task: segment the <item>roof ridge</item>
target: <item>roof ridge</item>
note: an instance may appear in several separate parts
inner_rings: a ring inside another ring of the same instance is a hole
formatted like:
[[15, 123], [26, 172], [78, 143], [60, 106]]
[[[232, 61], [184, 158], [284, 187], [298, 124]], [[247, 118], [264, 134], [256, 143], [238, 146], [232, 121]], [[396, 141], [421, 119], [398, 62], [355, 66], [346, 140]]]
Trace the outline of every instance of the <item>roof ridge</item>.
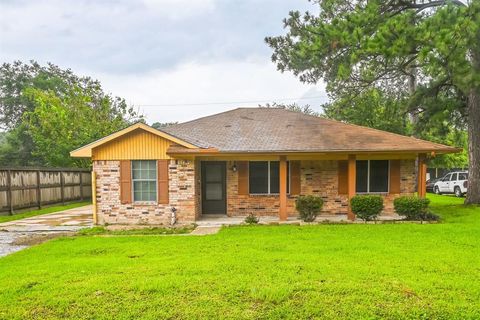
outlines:
[[[216, 122], [215, 118], [223, 114], [222, 121], [229, 118], [229, 114], [233, 114], [235, 117], [247, 114], [250, 110], [253, 116], [257, 113], [266, 115], [262, 117], [270, 117], [269, 112], [275, 112], [280, 118], [282, 113], [286, 115], [287, 113], [292, 116], [291, 121], [311, 121], [311, 125], [316, 126], [326, 125], [327, 122], [338, 126], [339, 131], [349, 131], [349, 128], [353, 128], [363, 131], [365, 134], [376, 135], [380, 134], [391, 140], [392, 147], [397, 145], [396, 139], [399, 139], [399, 145], [418, 144], [416, 143], [425, 144], [424, 148], [430, 148], [447, 151], [458, 150], [456, 147], [410, 136], [369, 127], [328, 118], [323, 114], [316, 115], [308, 114], [302, 112], [279, 107], [267, 107], [258, 106], [254, 107], [239, 107], [221, 112], [174, 125], [164, 128], [165, 132], [177, 138], [182, 139], [190, 143], [198, 145], [212, 145], [211, 141], [200, 134], [199, 136], [186, 135], [182, 132], [183, 128], [189, 128], [193, 126], [198, 122]], [[241, 110], [247, 112], [237, 112]]]
[[[197, 118], [184, 122], [179, 123], [168, 126], [165, 128], [170, 128], [181, 125], [186, 124], [197, 121], [199, 120], [208, 118], [231, 112], [241, 109], [249, 109], [245, 107], [244, 108], [240, 107], [236, 107], [238, 108], [223, 111], [218, 113], [213, 114]], [[252, 107], [251, 109], [253, 109]]]

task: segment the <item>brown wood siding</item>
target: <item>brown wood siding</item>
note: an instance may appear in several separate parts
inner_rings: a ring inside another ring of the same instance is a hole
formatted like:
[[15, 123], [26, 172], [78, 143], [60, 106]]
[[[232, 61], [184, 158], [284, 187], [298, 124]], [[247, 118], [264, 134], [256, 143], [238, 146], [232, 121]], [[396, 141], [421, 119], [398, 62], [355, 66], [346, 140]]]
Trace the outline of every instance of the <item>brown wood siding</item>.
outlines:
[[120, 200], [122, 204], [127, 204], [132, 202], [132, 197], [131, 174], [131, 161], [129, 160], [124, 160], [120, 161]]
[[241, 195], [248, 195], [249, 193], [249, 172], [248, 161], [237, 161], [238, 179], [238, 194]]
[[348, 194], [348, 161], [345, 161], [341, 160], [343, 161], [338, 161], [338, 194], [344, 195]]
[[157, 184], [158, 192], [158, 203], [161, 204], [168, 204], [169, 202], [169, 176], [168, 172], [169, 160], [159, 160], [157, 161], [158, 171], [158, 186]]
[[390, 160], [390, 182], [389, 193], [392, 194], [398, 194], [401, 192], [400, 185], [401, 180], [400, 169], [400, 160]]
[[300, 161], [291, 161], [289, 162], [290, 168], [290, 194], [293, 195], [299, 195], [301, 192], [301, 168]]
[[93, 149], [92, 154], [92, 160], [147, 160], [170, 159], [170, 157], [167, 153], [167, 149], [174, 143], [168, 140], [146, 131], [138, 129], [98, 147]]

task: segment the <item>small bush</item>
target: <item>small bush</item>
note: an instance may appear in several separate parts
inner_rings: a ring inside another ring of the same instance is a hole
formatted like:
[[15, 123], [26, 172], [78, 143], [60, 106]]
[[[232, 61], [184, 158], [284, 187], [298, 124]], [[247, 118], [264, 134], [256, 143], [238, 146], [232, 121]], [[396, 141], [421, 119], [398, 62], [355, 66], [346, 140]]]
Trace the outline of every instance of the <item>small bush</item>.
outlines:
[[255, 215], [252, 213], [251, 213], [245, 218], [244, 222], [248, 224], [257, 224], [259, 222], [259, 218]]
[[428, 208], [430, 201], [429, 199], [412, 196], [402, 196], [394, 200], [394, 208], [397, 214], [405, 216], [407, 220], [439, 220], [439, 217], [429, 212], [429, 208]]
[[310, 222], [314, 221], [317, 216], [320, 212], [323, 206], [323, 199], [318, 196], [310, 195], [305, 196], [300, 196], [295, 200], [296, 209], [299, 213], [301, 219], [306, 222]]
[[365, 221], [374, 220], [376, 219], [383, 209], [383, 198], [378, 195], [359, 195], [353, 197], [350, 202], [352, 211], [360, 218]]

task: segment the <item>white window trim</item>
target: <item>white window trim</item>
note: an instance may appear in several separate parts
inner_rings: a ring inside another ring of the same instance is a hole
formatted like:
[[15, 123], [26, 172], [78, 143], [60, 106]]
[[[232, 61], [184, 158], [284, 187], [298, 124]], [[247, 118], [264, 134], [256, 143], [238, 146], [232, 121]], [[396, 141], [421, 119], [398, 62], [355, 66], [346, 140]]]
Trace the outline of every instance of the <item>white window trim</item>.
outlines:
[[[131, 178], [131, 191], [132, 195], [133, 203], [139, 203], [141, 204], [146, 203], [150, 204], [157, 203], [158, 201], [158, 164], [157, 160], [131, 160], [130, 162], [131, 166], [130, 170]], [[155, 200], [151, 201], [135, 200], [135, 191], [134, 182], [136, 181], [155, 181], [156, 185]], [[154, 179], [134, 179], [133, 176], [133, 162], [136, 161], [155, 161], [156, 178]]]
[[[250, 163], [253, 162], [267, 162], [268, 164], [268, 192], [266, 193], [251, 193], [249, 192], [249, 195], [258, 196], [269, 196], [273, 195], [275, 196], [280, 194], [278, 193], [271, 193], [270, 190], [270, 185], [271, 181], [270, 176], [270, 163], [273, 162], [280, 162], [277, 160], [254, 160], [252, 161], [248, 161], [249, 169], [249, 173], [250, 171]], [[287, 190], [288, 190], [287, 194], [290, 194], [291, 184], [291, 173], [289, 161], [287, 161], [288, 186]], [[249, 189], [250, 191], [250, 174], [249, 176], [248, 182], [249, 184]]]
[[390, 169], [391, 161], [389, 160], [385, 160], [388, 161], [387, 185], [387, 191], [379, 192], [370, 192], [370, 164], [372, 160], [364, 160], [367, 161], [367, 191], [365, 192], [356, 192], [356, 194], [382, 194], [380, 195], [389, 194], [390, 192]]

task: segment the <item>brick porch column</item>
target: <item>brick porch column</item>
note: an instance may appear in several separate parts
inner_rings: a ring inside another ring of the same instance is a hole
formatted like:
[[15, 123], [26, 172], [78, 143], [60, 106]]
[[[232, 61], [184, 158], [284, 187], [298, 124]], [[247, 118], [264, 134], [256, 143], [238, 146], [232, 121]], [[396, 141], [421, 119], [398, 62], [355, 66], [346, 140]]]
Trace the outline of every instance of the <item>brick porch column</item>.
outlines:
[[419, 154], [418, 157], [418, 173], [417, 175], [418, 179], [417, 184], [418, 192], [418, 196], [423, 199], [426, 195], [426, 173], [427, 169], [426, 160], [426, 154]]
[[356, 192], [356, 155], [348, 155], [348, 202], [349, 200], [348, 207], [348, 214], [347, 216], [349, 220], [355, 220], [355, 215], [352, 211], [351, 209], [350, 200], [355, 196]]
[[279, 218], [282, 222], [283, 221], [287, 220], [287, 163], [286, 156], [280, 156], [279, 169], [279, 205]]

